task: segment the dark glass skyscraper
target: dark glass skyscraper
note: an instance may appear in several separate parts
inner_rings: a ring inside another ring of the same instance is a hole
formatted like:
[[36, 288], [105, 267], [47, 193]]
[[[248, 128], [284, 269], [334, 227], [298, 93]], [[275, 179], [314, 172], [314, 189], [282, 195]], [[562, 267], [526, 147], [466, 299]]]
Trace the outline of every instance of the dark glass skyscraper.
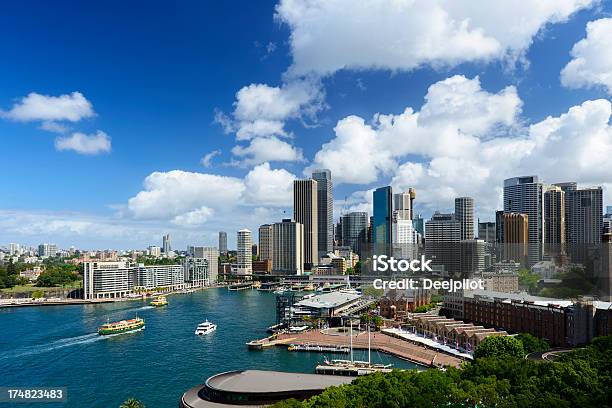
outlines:
[[319, 258], [324, 255], [333, 251], [333, 198], [331, 172], [327, 169], [318, 169], [313, 171], [311, 178], [317, 181], [318, 211], [318, 252]]
[[341, 234], [342, 239], [341, 246], [350, 246], [354, 252], [359, 254], [361, 257], [361, 247], [367, 242], [368, 214], [365, 212], [351, 212], [344, 215], [341, 218], [342, 233]]
[[373, 238], [375, 246], [377, 252], [389, 252], [392, 242], [392, 226], [393, 196], [391, 186], [377, 188], [373, 193]]

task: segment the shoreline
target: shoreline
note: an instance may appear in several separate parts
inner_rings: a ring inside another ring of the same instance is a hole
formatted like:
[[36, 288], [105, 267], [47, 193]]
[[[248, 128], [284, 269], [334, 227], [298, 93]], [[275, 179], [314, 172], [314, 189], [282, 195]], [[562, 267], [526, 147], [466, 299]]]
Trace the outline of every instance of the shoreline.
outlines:
[[[132, 301], [141, 301], [149, 299], [149, 297], [139, 297], [129, 297], [102, 299], [93, 299], [89, 300], [83, 299], [59, 298], [42, 298], [38, 299], [28, 298], [18, 298], [0, 299], [0, 309], [7, 308], [29, 307], [44, 306], [58, 306], [81, 305], [90, 305]], [[184, 293], [180, 290], [159, 294], [166, 296], [178, 294], [186, 294], [202, 290], [226, 287], [228, 285], [215, 285], [213, 286], [209, 286], [193, 288], [188, 289], [193, 292]]]

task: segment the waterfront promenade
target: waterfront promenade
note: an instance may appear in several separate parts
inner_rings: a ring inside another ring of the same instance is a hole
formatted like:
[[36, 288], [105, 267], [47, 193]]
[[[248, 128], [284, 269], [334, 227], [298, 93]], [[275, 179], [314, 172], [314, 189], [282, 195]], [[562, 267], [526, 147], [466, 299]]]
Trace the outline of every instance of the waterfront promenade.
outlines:
[[[463, 360], [455, 356], [450, 355], [379, 332], [373, 332], [371, 336], [371, 350], [390, 354], [403, 359], [428, 367], [434, 366], [438, 367], [445, 366], [459, 367]], [[313, 344], [325, 346], [347, 346], [350, 338], [346, 335], [330, 334], [326, 334], [318, 330], [312, 330], [301, 333], [288, 333], [279, 335], [274, 342], [277, 345], [300, 344], [304, 345], [309, 344]], [[366, 333], [362, 332], [353, 336], [353, 349], [368, 349], [368, 338]]]

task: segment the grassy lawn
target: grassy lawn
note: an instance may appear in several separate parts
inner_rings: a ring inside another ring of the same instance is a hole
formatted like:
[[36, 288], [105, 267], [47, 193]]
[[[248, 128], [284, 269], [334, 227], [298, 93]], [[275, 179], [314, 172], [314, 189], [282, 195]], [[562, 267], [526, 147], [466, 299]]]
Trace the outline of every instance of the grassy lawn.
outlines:
[[6, 288], [0, 289], [0, 292], [7, 293], [24, 293], [33, 292], [39, 290], [45, 291], [47, 290], [51, 291], [55, 290], [68, 289], [74, 289], [82, 287], [82, 281], [78, 280], [70, 284], [54, 287], [38, 287], [33, 284], [24, 285], [20, 285], [10, 288]]

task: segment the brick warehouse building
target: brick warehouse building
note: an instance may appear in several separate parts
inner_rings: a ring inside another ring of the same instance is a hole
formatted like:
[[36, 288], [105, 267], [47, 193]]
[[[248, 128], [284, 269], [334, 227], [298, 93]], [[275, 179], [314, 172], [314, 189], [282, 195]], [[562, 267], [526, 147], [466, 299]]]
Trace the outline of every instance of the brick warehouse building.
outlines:
[[380, 309], [380, 314], [383, 318], [401, 320], [406, 317], [408, 312], [413, 312], [417, 307], [431, 303], [431, 294], [429, 290], [418, 288], [420, 289], [409, 289], [405, 290], [387, 289], [384, 294], [379, 303]]
[[497, 292], [478, 291], [481, 293], [466, 293], [464, 297], [463, 312], [463, 320], [488, 327], [492, 327], [514, 333], [529, 333], [537, 337], [545, 339], [553, 346], [572, 346], [590, 342], [594, 337], [612, 334], [612, 303], [588, 300], [573, 301], [542, 298], [520, 294], [512, 294]]

